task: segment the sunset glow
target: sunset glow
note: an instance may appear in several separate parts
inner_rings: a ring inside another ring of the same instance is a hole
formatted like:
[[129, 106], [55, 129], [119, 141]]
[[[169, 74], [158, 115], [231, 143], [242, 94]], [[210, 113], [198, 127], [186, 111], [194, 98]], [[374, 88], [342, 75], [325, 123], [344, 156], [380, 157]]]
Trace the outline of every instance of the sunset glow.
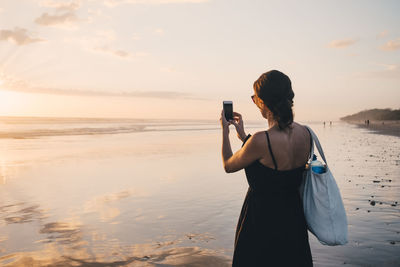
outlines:
[[396, 11], [400, 9], [399, 1], [353, 1], [345, 3], [345, 8], [335, 2], [306, 1], [301, 3], [297, 1], [241, 1], [153, 0], [149, 1], [27, 0], [19, 1], [5, 0], [0, 3], [0, 65], [1, 115], [30, 116], [74, 116], [154, 118], [180, 118], [217, 119], [223, 100], [233, 100], [235, 110], [245, 114], [247, 119], [259, 119], [259, 113], [250, 100], [253, 82], [265, 71], [277, 68], [290, 76], [294, 88], [296, 118], [302, 120], [337, 119], [342, 116], [370, 108], [398, 108], [400, 73], [399, 18]]

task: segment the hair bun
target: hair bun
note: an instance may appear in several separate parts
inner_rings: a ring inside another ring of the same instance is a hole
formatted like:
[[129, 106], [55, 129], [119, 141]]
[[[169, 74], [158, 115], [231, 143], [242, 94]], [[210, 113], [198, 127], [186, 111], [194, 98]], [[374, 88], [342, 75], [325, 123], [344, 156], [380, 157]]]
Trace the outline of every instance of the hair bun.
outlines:
[[260, 76], [259, 79], [254, 82], [254, 88], [257, 94], [271, 111], [275, 120], [277, 121], [280, 129], [283, 129], [289, 126], [293, 121], [293, 113], [292, 109], [293, 103], [294, 93], [291, 86], [291, 82], [288, 76], [281, 72], [276, 70], [272, 70], [265, 73]]

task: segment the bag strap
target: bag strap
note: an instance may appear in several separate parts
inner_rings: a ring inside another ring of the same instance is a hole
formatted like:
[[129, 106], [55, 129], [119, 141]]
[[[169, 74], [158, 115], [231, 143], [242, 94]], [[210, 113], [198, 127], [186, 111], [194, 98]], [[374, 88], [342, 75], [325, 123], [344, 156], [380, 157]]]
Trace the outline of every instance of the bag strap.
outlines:
[[308, 163], [311, 163], [313, 157], [314, 151], [314, 143], [312, 135], [307, 126], [305, 126], [310, 135], [310, 154], [308, 159]]
[[328, 165], [326, 159], [321, 145], [317, 136], [314, 132], [309, 126], [305, 125], [305, 126], [309, 132], [312, 138], [312, 142], [313, 144], [311, 146], [311, 152], [309, 160], [310, 162], [312, 159], [312, 157], [314, 153], [314, 148], [313, 143], [316, 146], [319, 153], [326, 165]]
[[312, 135], [310, 131], [310, 128], [306, 125], [304, 125], [308, 132], [309, 132], [310, 136], [310, 154], [307, 162], [310, 163], [311, 163], [313, 157], [314, 151], [314, 143]]
[[268, 132], [269, 131], [265, 131], [268, 141], [268, 145], [269, 151], [271, 155], [275, 168], [276, 171], [277, 169], [277, 165], [274, 155], [272, 151], [271, 144]]

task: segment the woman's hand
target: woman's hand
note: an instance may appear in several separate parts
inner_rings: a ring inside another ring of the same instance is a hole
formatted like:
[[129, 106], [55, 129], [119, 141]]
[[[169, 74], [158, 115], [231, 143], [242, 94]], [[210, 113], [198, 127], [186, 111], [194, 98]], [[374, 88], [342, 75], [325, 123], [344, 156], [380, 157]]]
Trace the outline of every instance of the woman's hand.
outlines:
[[241, 113], [233, 112], [234, 118], [234, 120], [229, 121], [235, 126], [237, 133], [238, 138], [242, 141], [246, 138], [246, 134], [245, 134], [243, 122]]
[[232, 119], [231, 121], [227, 121], [225, 117], [224, 110], [222, 110], [221, 113], [220, 121], [221, 123], [222, 129], [228, 133], [229, 133], [229, 125], [232, 124]]

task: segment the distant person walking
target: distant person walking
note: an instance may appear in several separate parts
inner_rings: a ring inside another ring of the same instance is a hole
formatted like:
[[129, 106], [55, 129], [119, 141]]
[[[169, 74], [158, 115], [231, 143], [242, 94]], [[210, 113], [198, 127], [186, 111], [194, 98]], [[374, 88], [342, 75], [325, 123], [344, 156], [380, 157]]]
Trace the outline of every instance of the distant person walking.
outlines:
[[[293, 114], [292, 110], [294, 94], [289, 77], [277, 70], [272, 70], [261, 75], [254, 85], [254, 93], [251, 97], [261, 114], [268, 121], [269, 129], [246, 135], [241, 114], [234, 111], [234, 120], [227, 121], [222, 110], [220, 119], [223, 133], [222, 151], [223, 165], [226, 172], [230, 173], [238, 171], [244, 168], [249, 187], [241, 210], [236, 229], [232, 266], [250, 267], [255, 266], [285, 266], [296, 267], [313, 266], [312, 258], [303, 208], [298, 189], [302, 181], [302, 175], [309, 157], [311, 138], [307, 129], [302, 125], [293, 121]], [[229, 124], [235, 125], [238, 138], [243, 142], [241, 149], [232, 154], [229, 136]]]

